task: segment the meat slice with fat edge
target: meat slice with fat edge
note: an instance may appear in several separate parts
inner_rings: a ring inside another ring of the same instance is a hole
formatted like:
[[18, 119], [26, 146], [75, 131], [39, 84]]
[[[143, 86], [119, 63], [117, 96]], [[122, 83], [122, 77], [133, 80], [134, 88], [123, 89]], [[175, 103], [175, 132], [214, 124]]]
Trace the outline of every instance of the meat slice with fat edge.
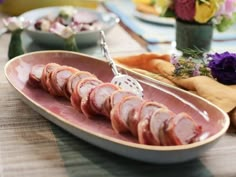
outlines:
[[166, 108], [161, 108], [157, 110], [151, 115], [151, 116], [149, 124], [150, 128], [150, 131], [152, 135], [155, 140], [157, 145], [168, 145], [168, 141], [165, 136], [165, 135], [162, 134], [163, 127], [164, 127], [166, 122], [170, 119], [176, 115], [173, 112]]
[[168, 136], [169, 139], [171, 143], [171, 145], [180, 145], [187, 144], [195, 142], [197, 138], [201, 133], [202, 129], [201, 130], [201, 126], [198, 125], [191, 116], [184, 112], [178, 114], [169, 120], [167, 126], [165, 130], [166, 136]]
[[113, 107], [110, 114], [111, 122], [113, 129], [118, 133], [128, 132], [130, 131], [128, 126], [127, 123], [129, 117], [132, 111], [133, 111], [139, 107], [142, 104], [143, 100], [143, 99], [137, 96], [129, 96], [124, 98]]
[[101, 115], [106, 115], [105, 104], [106, 100], [109, 99], [110, 95], [112, 95], [113, 92], [120, 89], [117, 85], [110, 83], [102, 83], [93, 89], [89, 95], [89, 104], [94, 112]]
[[128, 122], [128, 126], [131, 132], [134, 136], [138, 136], [138, 125], [141, 120], [146, 119], [150, 119], [151, 115], [157, 110], [161, 108], [167, 108], [166, 106], [157, 102], [151, 101], [144, 101], [140, 107], [141, 108], [137, 109], [134, 111], [132, 113], [129, 117]]
[[67, 96], [64, 93], [64, 88], [67, 83], [69, 77], [75, 73], [78, 72], [78, 69], [72, 67], [66, 66], [63, 66], [59, 67], [51, 73], [50, 79], [50, 83], [52, 87], [55, 91], [57, 96]]
[[78, 83], [83, 79], [89, 77], [95, 77], [95, 78], [97, 77], [89, 72], [85, 71], [79, 71], [73, 74], [69, 77], [67, 82], [64, 88], [64, 93], [67, 98], [70, 99], [71, 95], [73, 92], [73, 91]]
[[42, 87], [41, 82], [42, 77], [43, 73], [43, 68], [44, 70], [45, 65], [39, 64], [38, 65], [34, 65], [31, 70], [29, 74], [28, 84], [29, 84], [34, 87], [37, 88]]
[[119, 89], [119, 90], [114, 91], [110, 96], [108, 99], [107, 98], [104, 104], [104, 115], [110, 119], [110, 113], [113, 107], [117, 104], [124, 98], [128, 96], [135, 96], [135, 94], [131, 92]]
[[82, 98], [87, 99], [89, 94], [93, 88], [102, 83], [103, 83], [102, 81], [94, 77], [83, 78], [79, 83], [78, 82], [72, 94], [70, 99], [72, 106], [78, 110], [79, 111], [81, 111], [81, 104]]
[[41, 82], [43, 89], [50, 93], [49, 90], [51, 86], [48, 80], [49, 80], [51, 73], [59, 67], [60, 67], [60, 65], [56, 63], [50, 63], [46, 64], [43, 70], [41, 81]]

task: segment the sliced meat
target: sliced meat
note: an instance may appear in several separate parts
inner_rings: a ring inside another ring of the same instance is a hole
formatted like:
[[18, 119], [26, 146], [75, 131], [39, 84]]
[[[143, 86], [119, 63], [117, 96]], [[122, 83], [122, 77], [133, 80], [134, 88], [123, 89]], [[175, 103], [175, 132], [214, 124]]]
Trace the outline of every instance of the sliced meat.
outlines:
[[45, 66], [46, 65], [39, 64], [38, 65], [34, 65], [32, 68], [30, 73], [29, 74], [28, 84], [29, 84], [34, 87], [38, 88], [41, 87], [41, 79], [43, 74], [43, 70]]
[[84, 78], [91, 77], [95, 77], [95, 78], [97, 77], [89, 72], [83, 71], [79, 71], [73, 74], [69, 77], [64, 89], [64, 93], [67, 98], [70, 98], [72, 93], [74, 89], [78, 83], [79, 82]]
[[49, 90], [52, 95], [61, 96], [66, 96], [63, 91], [65, 86], [67, 82], [69, 77], [73, 74], [79, 71], [78, 70], [78, 69], [72, 67], [66, 66], [62, 66], [60, 67], [59, 67], [51, 73], [50, 79], [50, 83], [52, 88], [52, 90]]
[[129, 128], [131, 132], [134, 136], [138, 136], [138, 129], [137, 127], [139, 122], [144, 119], [150, 119], [151, 115], [157, 110], [161, 108], [167, 108], [166, 106], [157, 102], [149, 101], [145, 101], [140, 107], [140, 108], [135, 111], [132, 112], [132, 115], [129, 116], [128, 123]]
[[89, 97], [83, 97], [81, 103], [81, 109], [84, 114], [89, 118], [94, 118], [94, 115], [100, 115], [104, 116], [104, 104], [106, 100], [111, 94], [113, 92], [118, 89], [119, 89], [119, 87], [113, 84], [109, 83], [102, 83], [92, 89], [88, 96]]
[[98, 79], [94, 77], [83, 78], [79, 83], [78, 82], [72, 94], [70, 99], [71, 101], [72, 106], [78, 110], [79, 111], [81, 111], [81, 103], [83, 96], [85, 101], [87, 98], [88, 100], [88, 96], [92, 89], [103, 82]]
[[175, 114], [171, 111], [166, 108], [159, 108], [161, 109], [157, 109], [151, 116], [150, 121], [150, 131], [153, 137], [159, 146], [160, 145], [168, 145], [169, 143], [165, 136], [164, 132], [163, 131], [165, 127], [165, 123], [169, 120], [175, 116]]
[[111, 83], [103, 83], [96, 87], [92, 90], [89, 96], [90, 105], [92, 109], [95, 113], [100, 114], [105, 116], [106, 114], [105, 104], [107, 99], [109, 99], [110, 95], [115, 91], [121, 89], [118, 86]]
[[129, 96], [124, 98], [112, 108], [111, 113], [111, 123], [114, 130], [118, 133], [128, 132], [129, 130], [127, 123], [127, 121], [132, 111], [133, 111], [139, 107], [142, 103], [143, 101], [140, 97], [136, 96]]
[[138, 140], [140, 144], [153, 145], [160, 145], [158, 140], [157, 142], [156, 140], [153, 136], [150, 130], [150, 119], [144, 119], [140, 121], [138, 125]]
[[42, 86], [44, 89], [45, 90], [48, 92], [49, 92], [49, 90], [51, 86], [52, 85], [50, 85], [48, 80], [52, 72], [58, 68], [59, 67], [61, 66], [55, 63], [49, 63], [47, 64], [46, 64], [43, 70], [41, 81]]
[[105, 116], [110, 118], [110, 113], [113, 107], [117, 104], [124, 98], [128, 96], [135, 96], [135, 94], [131, 92], [123, 90], [118, 90], [114, 91], [108, 99], [107, 98], [104, 104], [104, 114]]
[[167, 135], [165, 130], [166, 130], [167, 125], [168, 127], [168, 122], [170, 120], [165, 121], [167, 122], [163, 122], [165, 123], [160, 127], [159, 132], [159, 136], [160, 144], [163, 146], [171, 146], [172, 144], [171, 140], [170, 139]]
[[168, 125], [165, 130], [166, 136], [168, 136], [169, 140], [171, 141], [171, 145], [180, 145], [187, 144], [195, 142], [195, 139], [199, 136], [201, 132], [201, 128], [187, 113], [182, 112], [182, 113], [177, 114], [177, 115], [168, 121]]

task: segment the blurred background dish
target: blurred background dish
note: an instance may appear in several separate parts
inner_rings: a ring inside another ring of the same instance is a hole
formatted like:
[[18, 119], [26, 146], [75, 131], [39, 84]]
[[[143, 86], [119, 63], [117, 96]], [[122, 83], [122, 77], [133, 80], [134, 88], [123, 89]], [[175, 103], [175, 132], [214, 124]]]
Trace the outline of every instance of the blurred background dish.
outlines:
[[[35, 29], [35, 23], [37, 23], [39, 19], [45, 18], [47, 16], [52, 16], [57, 17], [60, 12], [62, 8], [61, 6], [56, 6], [52, 7], [40, 8], [23, 13], [20, 17], [22, 17], [30, 21], [31, 21], [32, 24], [25, 32], [32, 40], [38, 44], [44, 45], [45, 46], [62, 47], [64, 42], [63, 39], [52, 33], [48, 31], [43, 31]], [[97, 21], [101, 24], [100, 27], [93, 30], [87, 30], [78, 32], [75, 36], [76, 40], [78, 46], [83, 46], [84, 47], [96, 44], [100, 36], [99, 31], [102, 30], [105, 32], [107, 32], [111, 29], [119, 22], [119, 18], [114, 14], [113, 13], [109, 13], [99, 12], [93, 9], [83, 8], [78, 8], [75, 8], [78, 12], [86, 14], [90, 14], [91, 16], [95, 17]]]
[[175, 24], [175, 19], [170, 17], [163, 17], [152, 14], [144, 13], [136, 10], [134, 13], [134, 16], [144, 21], [148, 22], [155, 23], [163, 25], [174, 26]]
[[175, 24], [175, 19], [171, 17], [166, 17], [161, 14], [161, 10], [156, 3], [156, 1], [152, 0], [133, 0], [132, 2], [134, 3], [135, 7], [134, 16], [144, 21], [148, 22], [155, 23], [163, 25], [174, 26]]
[[14, 16], [12, 15], [16, 16], [21, 14], [25, 12], [33, 9], [51, 6], [63, 6], [67, 5], [74, 6], [89, 8], [95, 9], [96, 8], [97, 8], [100, 3], [104, 1], [105, 0], [5, 0], [0, 6], [0, 11], [8, 14]]

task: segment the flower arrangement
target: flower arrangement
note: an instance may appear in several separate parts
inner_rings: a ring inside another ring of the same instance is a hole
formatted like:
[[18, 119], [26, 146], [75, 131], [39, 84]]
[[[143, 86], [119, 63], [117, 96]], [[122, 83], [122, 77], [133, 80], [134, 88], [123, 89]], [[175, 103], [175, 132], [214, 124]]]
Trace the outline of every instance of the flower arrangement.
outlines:
[[230, 27], [236, 20], [236, 1], [234, 0], [156, 0], [156, 4], [155, 5], [157, 9], [161, 14], [163, 16], [169, 16], [176, 17], [177, 19], [191, 23], [200, 23], [198, 24], [212, 23], [214, 24], [218, 31], [224, 31]]
[[30, 22], [22, 18], [18, 17], [9, 17], [2, 20], [4, 25], [6, 29], [7, 32], [8, 30], [11, 34], [11, 37], [9, 45], [8, 56], [9, 59], [11, 59], [19, 55], [24, 54], [24, 50], [22, 46], [21, 34], [23, 30], [29, 26], [30, 24]]
[[171, 58], [171, 62], [175, 67], [175, 69], [173, 75], [176, 77], [186, 78], [203, 75], [204, 76], [212, 77], [210, 68], [208, 68], [205, 62], [196, 62], [195, 63], [194, 58], [190, 57], [186, 58], [182, 57], [178, 57], [174, 55]]
[[[190, 57], [185, 58], [181, 56], [182, 57], [178, 57], [174, 55], [171, 58], [171, 63], [175, 66], [175, 70], [173, 74], [175, 77], [186, 78], [198, 76], [202, 75], [214, 78], [214, 79], [223, 84], [228, 85], [236, 84], [236, 53], [224, 52], [222, 53], [218, 53], [201, 55], [201, 60], [195, 58], [195, 57], [199, 57], [199, 55], [193, 55]], [[196, 52], [196, 50], [194, 51], [190, 51], [190, 54], [191, 53]]]

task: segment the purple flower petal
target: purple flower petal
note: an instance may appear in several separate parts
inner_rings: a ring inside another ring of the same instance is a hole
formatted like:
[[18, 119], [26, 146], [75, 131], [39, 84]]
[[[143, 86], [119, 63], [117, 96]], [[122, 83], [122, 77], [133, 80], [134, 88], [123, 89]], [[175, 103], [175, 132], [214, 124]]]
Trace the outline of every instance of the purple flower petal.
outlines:
[[213, 59], [209, 62], [208, 66], [211, 70], [212, 76], [218, 80], [220, 82], [224, 84], [236, 84], [236, 53], [232, 53], [226, 52], [219, 54], [219, 53], [207, 55]]

